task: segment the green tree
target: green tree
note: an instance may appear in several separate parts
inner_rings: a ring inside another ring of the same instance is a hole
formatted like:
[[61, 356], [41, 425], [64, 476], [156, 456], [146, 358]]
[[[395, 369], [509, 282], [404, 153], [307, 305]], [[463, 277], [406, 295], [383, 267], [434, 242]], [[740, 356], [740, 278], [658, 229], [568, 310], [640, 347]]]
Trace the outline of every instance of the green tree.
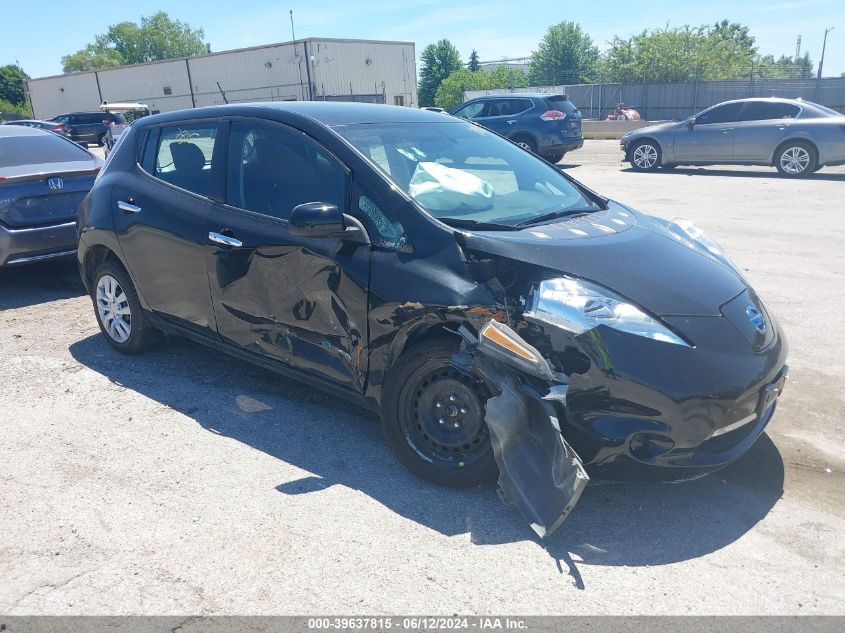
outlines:
[[598, 49], [589, 35], [584, 32], [578, 24], [568, 21], [564, 21], [549, 27], [546, 33], [531, 57], [529, 81], [532, 85], [550, 85], [588, 83], [596, 79], [600, 57]]
[[472, 72], [476, 72], [480, 70], [480, 66], [477, 51], [473, 49], [470, 56], [468, 65], [468, 69]]
[[26, 100], [26, 94], [24, 85], [24, 81], [30, 77], [18, 66], [10, 64], [4, 66], [0, 66], [0, 99], [14, 106], [25, 104]]
[[196, 55], [206, 51], [203, 28], [194, 29], [188, 23], [170, 18], [166, 12], [159, 11], [150, 16], [141, 17], [140, 24], [129, 21], [111, 25], [105, 33], [95, 37], [95, 41], [75, 53], [62, 57], [62, 63], [65, 72], [104, 68], [127, 64], [131, 64]]
[[462, 68], [449, 75], [440, 85], [435, 95], [434, 104], [449, 111], [464, 102], [463, 93], [467, 90], [481, 90], [525, 87], [527, 83], [526, 75], [521, 71], [509, 69], [504, 66], [497, 66], [489, 71], [472, 72], [468, 69]]
[[666, 82], [689, 81], [695, 79], [731, 79], [749, 76], [751, 65], [756, 56], [753, 40], [741, 25], [720, 23], [715, 26], [669, 28], [644, 31], [627, 39], [614, 38], [604, 60], [605, 80], [621, 82]]
[[420, 77], [418, 93], [418, 102], [420, 106], [433, 106], [435, 95], [442, 81], [455, 71], [461, 69], [463, 64], [456, 47], [447, 39], [442, 39], [437, 42], [426, 46], [423, 50], [421, 57], [422, 67], [420, 73]]

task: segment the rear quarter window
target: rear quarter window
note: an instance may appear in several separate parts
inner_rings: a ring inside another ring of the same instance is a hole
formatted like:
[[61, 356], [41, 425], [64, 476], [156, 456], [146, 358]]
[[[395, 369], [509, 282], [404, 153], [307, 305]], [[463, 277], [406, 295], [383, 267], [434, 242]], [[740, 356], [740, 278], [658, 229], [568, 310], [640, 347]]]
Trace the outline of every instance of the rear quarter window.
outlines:
[[550, 97], [545, 99], [545, 103], [550, 109], [554, 109], [568, 114], [578, 112], [578, 108], [567, 98], [561, 97]]

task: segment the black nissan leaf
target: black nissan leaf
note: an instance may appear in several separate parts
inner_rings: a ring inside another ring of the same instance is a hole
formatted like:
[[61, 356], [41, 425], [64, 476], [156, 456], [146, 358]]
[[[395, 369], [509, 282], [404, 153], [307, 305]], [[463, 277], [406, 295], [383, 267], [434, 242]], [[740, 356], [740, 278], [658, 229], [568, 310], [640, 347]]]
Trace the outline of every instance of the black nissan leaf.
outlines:
[[387, 441], [410, 471], [440, 485], [469, 486], [497, 479], [504, 499], [517, 505], [541, 538], [560, 526], [590, 479], [687, 479], [721, 468], [746, 452], [770, 421], [787, 375], [787, 343], [775, 319], [737, 269], [710, 238], [688, 222], [645, 215], [591, 191], [545, 161], [476, 124], [430, 112], [393, 106], [323, 102], [235, 105], [162, 114], [138, 120], [121, 137], [80, 212], [78, 262], [105, 340], [122, 353], [140, 353], [164, 333], [181, 335], [355, 401], [379, 413]]

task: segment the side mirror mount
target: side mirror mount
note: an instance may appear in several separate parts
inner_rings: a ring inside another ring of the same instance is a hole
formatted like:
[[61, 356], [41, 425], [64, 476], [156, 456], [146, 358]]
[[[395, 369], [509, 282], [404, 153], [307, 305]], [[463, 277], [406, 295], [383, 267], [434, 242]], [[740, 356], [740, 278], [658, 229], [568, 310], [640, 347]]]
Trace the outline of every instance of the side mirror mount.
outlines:
[[344, 215], [336, 205], [322, 202], [309, 202], [295, 206], [289, 219], [289, 228], [291, 235], [310, 237], [339, 236], [344, 233]]

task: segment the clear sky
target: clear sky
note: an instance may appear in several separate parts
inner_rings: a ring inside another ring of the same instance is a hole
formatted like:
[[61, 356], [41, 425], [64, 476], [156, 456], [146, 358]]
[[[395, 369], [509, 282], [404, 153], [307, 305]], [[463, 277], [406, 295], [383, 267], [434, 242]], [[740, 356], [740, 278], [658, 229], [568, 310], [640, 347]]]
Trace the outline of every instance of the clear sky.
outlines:
[[33, 77], [61, 73], [60, 56], [79, 50], [111, 24], [125, 20], [135, 21], [160, 9], [196, 27], [202, 27], [214, 51], [290, 40], [289, 8], [294, 10], [296, 37], [335, 37], [415, 41], [418, 55], [426, 44], [446, 36], [455, 43], [465, 60], [475, 47], [483, 61], [529, 55], [549, 24], [567, 19], [580, 23], [602, 49], [615, 34], [624, 37], [647, 28], [703, 24], [726, 18], [749, 25], [762, 54], [793, 55], [798, 34], [802, 35], [802, 51], [808, 51], [816, 64], [820, 58], [825, 27], [836, 26], [829, 35], [823, 75], [836, 77], [845, 72], [845, 0], [715, 0], [688, 2], [681, 0], [600, 1], [498, 0], [312, 0], [308, 2], [285, 0], [240, 0], [233, 2], [198, 0], [92, 3], [76, 8], [66, 0], [39, 0], [36, 4], [11, 0], [0, 3], [0, 65], [17, 61]]

